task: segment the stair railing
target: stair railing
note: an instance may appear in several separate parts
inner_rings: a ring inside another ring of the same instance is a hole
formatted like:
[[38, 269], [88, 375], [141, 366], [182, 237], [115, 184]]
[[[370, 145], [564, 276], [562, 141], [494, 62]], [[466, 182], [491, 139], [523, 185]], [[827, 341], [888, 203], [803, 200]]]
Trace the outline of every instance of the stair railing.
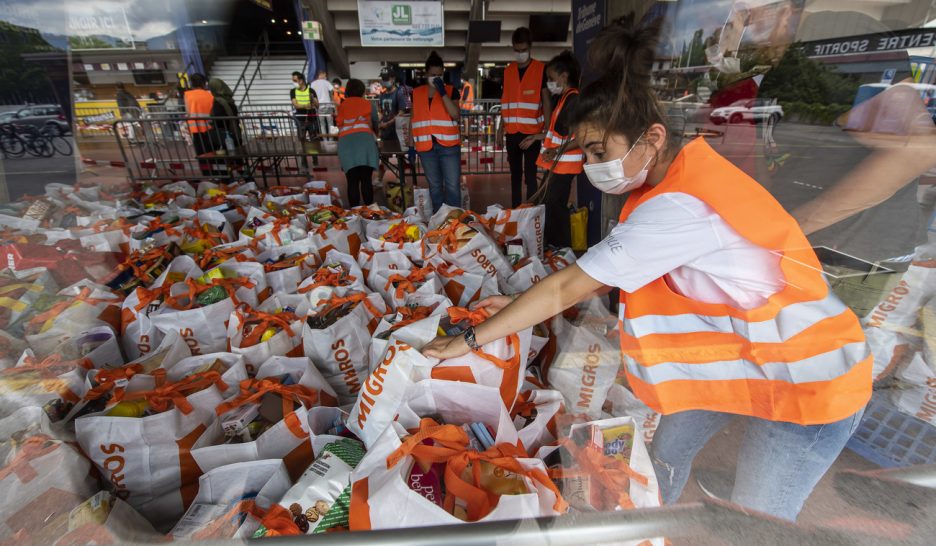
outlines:
[[[254, 46], [241, 74], [236, 83], [233, 90], [235, 96], [242, 83], [244, 84], [244, 93], [237, 108], [243, 107], [244, 103], [249, 103], [249, 90], [254, 82], [258, 74], [262, 79], [261, 65], [264, 59], [269, 56], [270, 44], [268, 35], [265, 29], [261, 34]], [[251, 63], [256, 58], [256, 64], [253, 71], [248, 80], [247, 73]]]

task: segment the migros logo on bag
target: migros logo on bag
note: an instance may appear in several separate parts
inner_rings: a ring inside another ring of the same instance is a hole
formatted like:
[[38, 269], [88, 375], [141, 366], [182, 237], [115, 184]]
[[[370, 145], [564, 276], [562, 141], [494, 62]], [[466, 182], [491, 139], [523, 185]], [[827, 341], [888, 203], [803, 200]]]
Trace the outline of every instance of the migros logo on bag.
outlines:
[[593, 344], [588, 347], [588, 351], [585, 356], [585, 362], [581, 379], [581, 386], [578, 399], [576, 406], [583, 409], [587, 409], [590, 407], [595, 386], [597, 369], [600, 363], [601, 353], [601, 347], [597, 344]]
[[114, 443], [106, 445], [102, 443], [99, 447], [102, 454], [107, 456], [103, 460], [102, 466], [107, 474], [107, 478], [113, 485], [115, 489], [115, 493], [118, 498], [125, 500], [130, 496], [130, 492], [124, 482], [125, 478], [124, 469], [126, 462], [123, 454], [126, 450], [122, 445]]
[[484, 254], [482, 250], [477, 248], [471, 251], [471, 255], [487, 274], [492, 276], [496, 275], [497, 269], [494, 263]]
[[358, 412], [357, 423], [359, 428], [363, 429], [367, 420], [367, 417], [376, 402], [375, 398], [379, 396], [383, 391], [383, 384], [387, 373], [398, 351], [404, 351], [412, 348], [407, 344], [396, 340], [393, 344], [388, 347], [386, 355], [381, 363], [368, 378], [365, 382], [364, 390], [360, 393], [360, 401], [358, 407]]
[[180, 334], [183, 338], [186, 344], [189, 348], [193, 356], [201, 355], [202, 352], [195, 334], [194, 330], [191, 328], [185, 328], [180, 330]]
[[342, 377], [351, 394], [357, 394], [361, 386], [357, 371], [354, 367], [350, 353], [345, 347], [345, 343], [344, 339], [337, 339], [331, 346], [332, 356], [343, 376]]

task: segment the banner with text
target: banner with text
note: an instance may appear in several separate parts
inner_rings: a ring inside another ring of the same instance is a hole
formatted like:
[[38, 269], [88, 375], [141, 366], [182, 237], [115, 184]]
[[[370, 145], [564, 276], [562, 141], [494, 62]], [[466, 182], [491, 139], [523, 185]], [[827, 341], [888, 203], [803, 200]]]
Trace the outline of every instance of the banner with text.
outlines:
[[393, 46], [416, 47], [442, 47], [444, 43], [443, 9], [442, 2], [430, 1], [392, 1], [358, 0], [358, 10], [361, 44], [365, 47]]

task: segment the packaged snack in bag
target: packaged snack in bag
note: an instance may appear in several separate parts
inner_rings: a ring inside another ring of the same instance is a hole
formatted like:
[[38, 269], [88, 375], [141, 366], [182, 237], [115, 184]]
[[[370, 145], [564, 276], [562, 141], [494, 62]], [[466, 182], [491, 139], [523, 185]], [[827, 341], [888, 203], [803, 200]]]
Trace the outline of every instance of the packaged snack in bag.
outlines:
[[291, 244], [272, 248], [258, 255], [256, 260], [263, 265], [266, 273], [267, 281], [274, 293], [296, 293], [300, 283], [314, 272], [320, 264], [321, 260], [317, 250], [309, 239]]
[[334, 528], [348, 528], [351, 499], [351, 473], [363, 458], [365, 453], [363, 446], [356, 440], [344, 438], [325, 445], [321, 453], [296, 483], [290, 488], [279, 502], [279, 508], [270, 510], [253, 538], [272, 536], [322, 533]]
[[310, 237], [318, 249], [321, 257], [325, 259], [328, 252], [333, 249], [354, 257], [358, 255], [364, 233], [361, 218], [342, 209], [335, 207], [321, 207], [307, 213], [309, 224]]
[[[584, 511], [607, 511], [660, 506], [659, 489], [652, 465], [636, 424], [630, 416], [571, 425], [569, 437], [560, 438], [558, 446], [549, 446], [541, 448], [537, 455], [543, 459], [549, 469], [549, 475], [558, 483], [563, 495], [574, 509]], [[659, 539], [654, 539], [653, 544], [663, 544]]]
[[383, 270], [372, 269], [370, 281], [374, 290], [382, 295], [390, 308], [394, 310], [405, 305], [406, 297], [415, 294], [431, 295], [442, 294], [443, 290], [442, 284], [435, 272], [434, 268], [427, 266], [427, 267], [404, 270], [389, 269]]
[[[512, 266], [481, 222], [471, 222], [472, 215], [466, 213], [462, 213], [455, 217], [446, 219], [439, 228], [428, 232], [423, 241], [423, 256], [427, 259], [437, 255], [447, 262], [466, 271], [496, 278], [504, 283], [513, 272]], [[454, 211], [450, 214], [458, 214]]]
[[0, 370], [0, 414], [7, 414], [21, 407], [32, 406], [42, 407], [51, 422], [57, 422], [65, 418], [84, 393], [86, 371], [92, 367], [86, 359], [65, 361], [58, 355], [52, 355], [42, 360], [35, 358], [31, 350], [27, 349], [20, 358], [15, 367]]
[[303, 345], [306, 356], [311, 358], [338, 394], [339, 400], [343, 404], [353, 402], [369, 369], [368, 349], [372, 333], [387, 310], [379, 295], [360, 292], [350, 292], [343, 296], [336, 296], [321, 301], [312, 310], [303, 327]]
[[306, 278], [298, 285], [297, 293], [306, 295], [311, 305], [316, 305], [319, 300], [326, 299], [337, 293], [341, 294], [348, 291], [365, 291], [363, 273], [350, 256], [333, 250], [328, 254], [324, 263], [318, 268], [314, 274]]
[[102, 544], [136, 542], [153, 542], [164, 540], [164, 536], [156, 532], [150, 523], [124, 501], [108, 491], [100, 491], [67, 513], [57, 516], [67, 522], [66, 532], [52, 543], [56, 546], [79, 546], [87, 544]]
[[19, 271], [8, 269], [0, 270], [0, 330], [5, 330], [16, 321], [33, 306], [42, 294], [53, 294], [59, 290], [47, 269], [38, 268], [33, 270]]
[[147, 287], [154, 283], [162, 274], [175, 257], [179, 254], [180, 250], [177, 245], [171, 244], [165, 247], [155, 246], [134, 251], [128, 255], [124, 261], [119, 264], [112, 277], [104, 280], [105, 285], [121, 294], [128, 295], [140, 286]]
[[310, 308], [305, 297], [284, 295], [274, 296], [268, 299], [256, 309], [243, 304], [234, 310], [228, 321], [228, 343], [232, 352], [244, 355], [250, 374], [254, 373], [256, 368], [273, 356], [300, 356], [302, 352], [302, 324]]
[[376, 251], [381, 251], [391, 249], [397, 249], [413, 260], [422, 260], [422, 248], [421, 241], [427, 233], [427, 228], [420, 223], [409, 223], [404, 220], [386, 220], [388, 221], [370, 222], [366, 227], [367, 239], [370, 247]]

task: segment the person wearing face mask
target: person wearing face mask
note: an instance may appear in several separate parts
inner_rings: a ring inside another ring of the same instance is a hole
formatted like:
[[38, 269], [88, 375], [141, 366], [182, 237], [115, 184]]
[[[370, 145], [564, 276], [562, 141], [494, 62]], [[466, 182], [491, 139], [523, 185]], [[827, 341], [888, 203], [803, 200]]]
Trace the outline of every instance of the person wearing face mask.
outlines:
[[858, 319], [829, 289], [818, 260], [797, 223], [758, 182], [713, 150], [702, 137], [682, 144], [666, 127], [665, 118], [649, 85], [658, 28], [635, 28], [626, 19], [618, 19], [598, 34], [589, 51], [590, 63], [608, 71], [582, 91], [571, 124], [586, 156], [585, 171], [591, 183], [606, 193], [631, 193], [611, 234], [572, 265], [544, 279], [514, 300], [497, 295], [476, 305], [497, 314], [461, 336], [435, 338], [422, 352], [439, 359], [457, 357], [492, 341], [541, 323], [611, 286], [620, 289], [620, 337], [626, 379], [637, 398], [662, 415], [651, 446], [651, 455], [664, 503], [677, 502], [688, 479], [693, 459], [709, 439], [735, 419], [744, 420], [745, 430], [740, 449], [731, 502], [787, 520], [795, 520], [807, 497], [840, 453], [858, 425], [871, 392], [872, 363]]
[[[557, 247], [567, 247], [571, 245], [571, 233], [568, 208], [568, 202], [573, 180], [583, 171], [584, 155], [571, 135], [570, 122], [572, 113], [576, 107], [579, 91], [577, 87], [580, 79], [580, 71], [578, 63], [570, 51], [565, 51], [552, 59], [547, 65], [546, 72], [548, 78], [547, 87], [550, 92], [558, 101], [552, 112], [548, 130], [544, 137], [541, 151], [536, 164], [547, 171], [544, 201], [546, 216], [544, 238], [545, 243]], [[562, 147], [562, 154], [557, 156]]]
[[317, 99], [312, 89], [307, 83], [304, 75], [298, 71], [294, 71], [292, 75], [293, 89], [290, 90], [290, 99], [295, 112], [295, 118], [300, 139], [305, 141], [307, 134], [311, 140], [317, 137], [317, 133], [314, 126], [315, 118], [315, 110], [317, 106]]
[[401, 112], [401, 103], [399, 89], [396, 82], [396, 76], [390, 67], [384, 67], [380, 74], [380, 81], [383, 91], [379, 96], [378, 100], [380, 115], [379, 131], [381, 140], [386, 141], [393, 141], [398, 140], [396, 128], [396, 119]]
[[537, 169], [536, 162], [539, 155], [545, 120], [551, 119], [551, 106], [550, 93], [546, 87], [545, 64], [531, 57], [532, 36], [528, 28], [520, 27], [512, 34], [512, 43], [516, 61], [507, 66], [504, 73], [503, 94], [501, 98], [501, 122], [497, 131], [497, 143], [505, 143], [511, 176], [511, 204], [515, 209], [524, 199], [522, 190], [525, 181], [527, 199], [537, 192]]
[[441, 57], [433, 50], [425, 63], [427, 83], [412, 90], [413, 111], [411, 116], [409, 133], [413, 144], [422, 164], [430, 190], [433, 211], [437, 211], [443, 204], [457, 207], [461, 205], [460, 183], [461, 169], [461, 140], [459, 126], [460, 113], [458, 107], [459, 95], [457, 89], [443, 82], [444, 64]]

